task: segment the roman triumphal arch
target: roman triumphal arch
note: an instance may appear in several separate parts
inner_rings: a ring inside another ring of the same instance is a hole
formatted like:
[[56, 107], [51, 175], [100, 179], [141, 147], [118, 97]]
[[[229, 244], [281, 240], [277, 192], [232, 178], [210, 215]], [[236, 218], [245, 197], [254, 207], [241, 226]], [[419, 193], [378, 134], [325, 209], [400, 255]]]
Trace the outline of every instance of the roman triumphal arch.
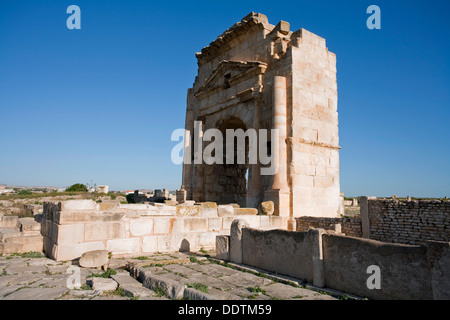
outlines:
[[[291, 32], [289, 23], [281, 21], [276, 25], [271, 25], [265, 15], [252, 12], [227, 30], [208, 46], [196, 54], [198, 62], [198, 73], [192, 88], [188, 90], [185, 129], [194, 132], [194, 123], [200, 122], [203, 130], [215, 128], [223, 132], [227, 129], [277, 129], [278, 135], [275, 141], [271, 141], [270, 133], [267, 139], [268, 151], [274, 144], [278, 159], [277, 172], [273, 175], [261, 175], [262, 162], [248, 163], [248, 144], [245, 148], [245, 164], [211, 164], [190, 162], [183, 164], [183, 180], [180, 192], [187, 199], [199, 202], [212, 201], [220, 204], [237, 203], [241, 206], [256, 207], [263, 201], [274, 200], [276, 215], [288, 217], [307, 216], [319, 216], [330, 217], [339, 216], [340, 200], [338, 119], [337, 104], [336, 55], [328, 50], [324, 39], [304, 29]], [[192, 146], [194, 136], [185, 140], [185, 147]]]

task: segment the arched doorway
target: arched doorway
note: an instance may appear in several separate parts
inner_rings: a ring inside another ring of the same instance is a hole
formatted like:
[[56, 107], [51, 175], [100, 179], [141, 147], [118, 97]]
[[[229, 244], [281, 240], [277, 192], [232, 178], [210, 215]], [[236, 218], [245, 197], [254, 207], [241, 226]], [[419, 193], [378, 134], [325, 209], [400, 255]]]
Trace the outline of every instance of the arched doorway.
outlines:
[[238, 163], [237, 146], [237, 139], [234, 139], [234, 160], [232, 164], [227, 164], [226, 159], [226, 148], [227, 140], [226, 129], [234, 130], [241, 129], [245, 132], [247, 129], [243, 121], [236, 117], [232, 117], [225, 120], [217, 121], [216, 128], [221, 131], [223, 139], [223, 163], [219, 164], [205, 165], [205, 200], [215, 202], [221, 204], [237, 203], [242, 207], [246, 206], [248, 167], [248, 157], [249, 145], [248, 138], [245, 139], [245, 163]]

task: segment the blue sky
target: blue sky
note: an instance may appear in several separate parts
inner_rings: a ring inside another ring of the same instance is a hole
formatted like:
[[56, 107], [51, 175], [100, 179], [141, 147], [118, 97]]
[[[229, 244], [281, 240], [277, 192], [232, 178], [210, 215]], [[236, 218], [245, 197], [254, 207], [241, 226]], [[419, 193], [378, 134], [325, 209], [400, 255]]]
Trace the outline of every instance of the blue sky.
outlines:
[[[77, 182], [107, 184], [114, 190], [142, 188], [179, 188], [181, 181], [181, 167], [171, 163], [170, 154], [175, 143], [169, 139], [173, 130], [184, 127], [187, 89], [192, 86], [197, 70], [195, 54], [233, 24], [252, 11], [266, 14], [273, 25], [281, 20], [288, 21], [292, 30], [304, 28], [325, 38], [329, 50], [337, 54], [340, 146], [341, 191], [350, 196], [366, 195], [389, 196], [393, 194], [429, 197], [450, 196], [450, 125], [450, 36], [450, 1], [367, 1], [363, 0], [325, 1], [175, 1], [46, 1], [0, 0], [0, 183], [26, 185], [43, 185], [66, 186]], [[366, 27], [367, 7], [376, 3], [381, 9], [381, 30], [370, 30]], [[76, 3], [81, 9], [81, 30], [68, 30], [66, 7]]]

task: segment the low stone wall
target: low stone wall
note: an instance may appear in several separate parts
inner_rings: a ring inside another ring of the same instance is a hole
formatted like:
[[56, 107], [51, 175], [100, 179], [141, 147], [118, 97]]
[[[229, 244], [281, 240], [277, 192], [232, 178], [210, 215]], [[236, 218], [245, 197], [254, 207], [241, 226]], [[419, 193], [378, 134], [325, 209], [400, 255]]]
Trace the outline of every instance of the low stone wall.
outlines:
[[[433, 299], [431, 284], [431, 275], [426, 254], [426, 247], [397, 244], [387, 244], [372, 240], [325, 234], [323, 238], [323, 253], [325, 282], [327, 287], [333, 288], [345, 292], [373, 299]], [[366, 284], [371, 272], [367, 273], [368, 267], [373, 265], [380, 268], [380, 289], [369, 289]]]
[[247, 265], [256, 266], [262, 269], [269, 270], [281, 274], [289, 275], [313, 283], [313, 271], [312, 262], [314, 234], [303, 232], [296, 232], [281, 230], [275, 230], [268, 232], [245, 227], [242, 231], [242, 262]]
[[305, 232], [310, 228], [322, 228], [326, 230], [331, 230], [339, 232], [349, 236], [360, 237], [362, 236], [361, 224], [361, 220], [359, 217], [351, 218], [329, 218], [311, 217], [306, 216], [302, 217], [296, 217], [296, 231]]
[[284, 218], [271, 216], [259, 216], [256, 209], [235, 208], [231, 206], [218, 206], [214, 203], [202, 203], [194, 205], [181, 205], [173, 206], [162, 204], [135, 204], [99, 203], [89, 200], [69, 200], [57, 204], [53, 203], [45, 203], [42, 221], [42, 234], [44, 238], [44, 249], [47, 255], [58, 261], [77, 259], [84, 252], [95, 250], [109, 250], [114, 256], [141, 254], [145, 253], [198, 250], [202, 248], [209, 249], [214, 249], [216, 235], [229, 233], [231, 222], [238, 217], [244, 217], [252, 227], [266, 229], [285, 228], [286, 222]]
[[[229, 253], [230, 260], [236, 262], [233, 257], [242, 257], [242, 263], [270, 271], [302, 279], [319, 287], [326, 287], [359, 296], [375, 299], [450, 299], [450, 243], [444, 242], [429, 241], [425, 246], [384, 243], [372, 240], [345, 236], [321, 229], [312, 229], [307, 232], [296, 232], [281, 230], [255, 230], [236, 220], [231, 228], [241, 228], [241, 230], [231, 230]], [[379, 267], [380, 273], [380, 288], [370, 289], [367, 284], [372, 276], [371, 266]]]

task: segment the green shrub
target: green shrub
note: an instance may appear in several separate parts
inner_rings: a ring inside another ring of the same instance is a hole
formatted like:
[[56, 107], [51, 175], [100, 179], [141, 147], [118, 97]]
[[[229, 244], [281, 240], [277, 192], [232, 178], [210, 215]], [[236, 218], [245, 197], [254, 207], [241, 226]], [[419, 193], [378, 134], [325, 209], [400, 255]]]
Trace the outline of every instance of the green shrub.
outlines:
[[109, 269], [103, 273], [94, 273], [90, 275], [87, 276], [87, 278], [98, 277], [104, 278], [108, 278], [112, 275], [115, 275], [116, 273], [117, 272], [113, 269]]
[[88, 191], [87, 186], [83, 184], [78, 183], [76, 184], [75, 184], [66, 189], [66, 191], [71, 192], [86, 192]]
[[202, 283], [195, 283], [189, 284], [189, 283], [185, 285], [189, 288], [193, 288], [199, 291], [206, 293], [208, 293], [208, 286]]
[[29, 252], [28, 252], [20, 254], [21, 257], [24, 258], [41, 258], [45, 256], [40, 252], [37, 252], [31, 251]]

